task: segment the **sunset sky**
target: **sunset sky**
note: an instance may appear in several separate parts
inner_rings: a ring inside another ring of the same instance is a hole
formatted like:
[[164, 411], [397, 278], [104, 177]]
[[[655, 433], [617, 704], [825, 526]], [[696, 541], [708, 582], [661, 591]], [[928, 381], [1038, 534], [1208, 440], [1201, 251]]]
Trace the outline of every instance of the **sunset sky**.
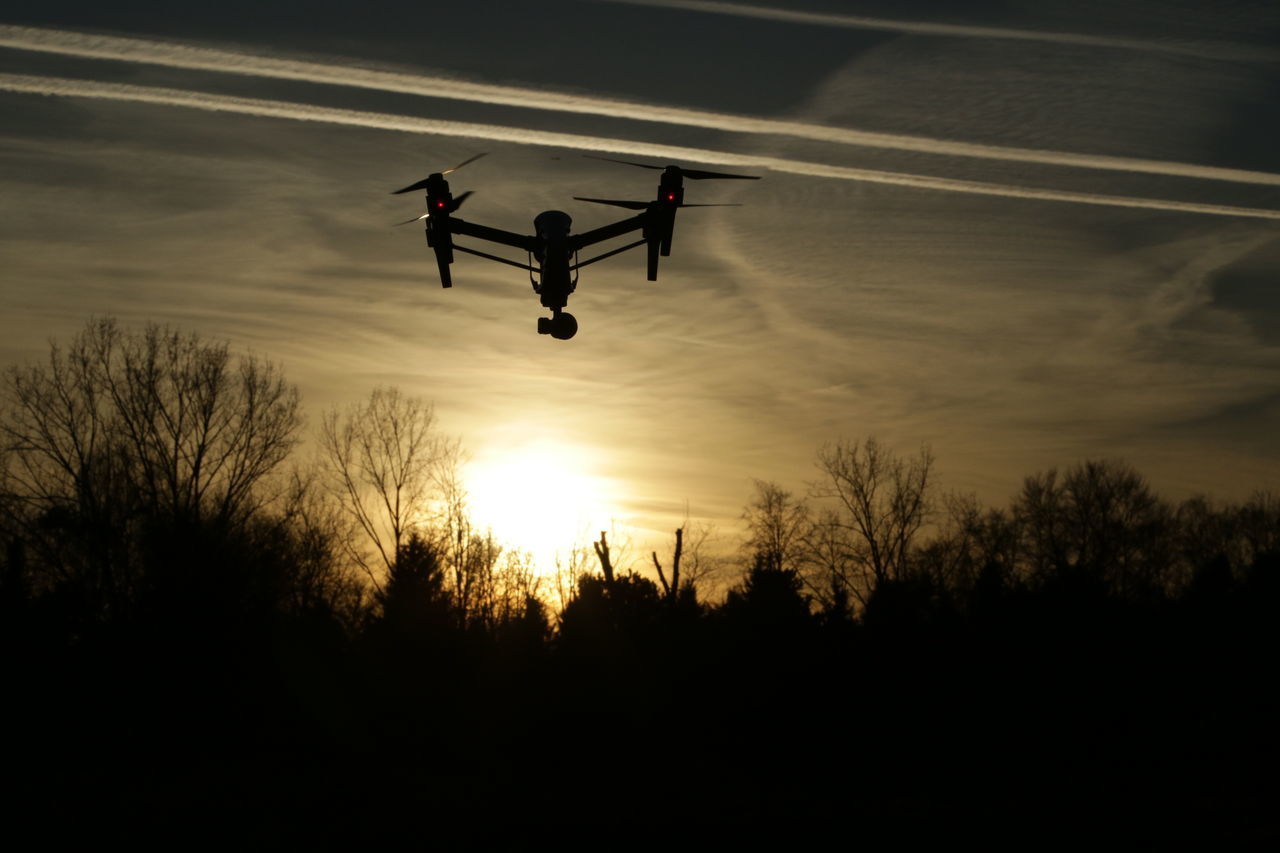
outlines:
[[[550, 0], [534, 3], [82, 3], [14, 0], [0, 13], [0, 363], [36, 359], [95, 315], [174, 324], [278, 360], [301, 389], [313, 427], [326, 407], [356, 402], [380, 383], [434, 400], [441, 430], [461, 437], [474, 459], [476, 489], [499, 493], [518, 480], [561, 479], [543, 492], [512, 486], [516, 506], [583, 494], [581, 525], [594, 532], [611, 518], [641, 541], [692, 514], [731, 529], [757, 477], [804, 492], [823, 442], [874, 435], [903, 453], [931, 444], [941, 486], [1003, 505], [1029, 473], [1094, 457], [1125, 458], [1170, 498], [1205, 492], [1233, 500], [1280, 483], [1280, 3], [1261, 2], [844, 2], [808, 0], [771, 7], [734, 2]], [[525, 234], [539, 211], [562, 208], [581, 232], [628, 214], [572, 197], [651, 198], [658, 174], [582, 157], [583, 153], [762, 175], [761, 182], [687, 182], [686, 201], [744, 205], [682, 212], [658, 282], [646, 282], [641, 251], [585, 268], [570, 305], [581, 331], [568, 343], [534, 333], [542, 309], [521, 271], [459, 254], [452, 289], [442, 290], [419, 226], [390, 227], [423, 211], [421, 195], [389, 193], [483, 151], [490, 155], [450, 177], [454, 193], [475, 190], [461, 217]]]

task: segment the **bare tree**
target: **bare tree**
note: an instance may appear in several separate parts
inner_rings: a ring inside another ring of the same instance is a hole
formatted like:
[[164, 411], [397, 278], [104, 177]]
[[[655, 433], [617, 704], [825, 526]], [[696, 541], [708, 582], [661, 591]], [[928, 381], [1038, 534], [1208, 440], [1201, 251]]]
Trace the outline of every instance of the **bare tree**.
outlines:
[[717, 530], [714, 524], [706, 520], [690, 519], [687, 513], [682, 528], [683, 532], [681, 572], [683, 583], [694, 591], [695, 597], [718, 594], [717, 588], [726, 567], [726, 556], [717, 551], [716, 545], [718, 538]]
[[1170, 572], [1177, 562], [1172, 510], [1151, 491], [1143, 476], [1122, 462], [1091, 460], [1072, 467], [1061, 479], [1055, 469], [1027, 478], [1014, 510], [1024, 537], [1024, 549], [1032, 576], [1042, 580], [1069, 576], [1093, 578], [1122, 596], [1155, 594], [1166, 590], [1174, 580]]
[[448, 554], [453, 604], [460, 626], [492, 624], [494, 614], [503, 593], [499, 571], [499, 559], [504, 552], [490, 530], [483, 533], [471, 531], [464, 537], [452, 543]]
[[5, 409], [0, 429], [10, 454], [1, 474], [9, 508], [26, 516], [25, 530], [39, 517], [47, 534], [35, 543], [46, 569], [62, 580], [74, 578], [108, 609], [125, 606], [136, 578], [135, 529], [140, 523], [213, 524], [224, 530], [244, 523], [269, 497], [261, 486], [295, 446], [301, 421], [297, 389], [285, 382], [277, 366], [250, 356], [232, 357], [227, 345], [151, 324], [139, 332], [124, 331], [113, 318], [91, 320], [66, 348], [52, 342], [47, 364], [10, 368], [4, 375]]
[[1216, 558], [1225, 559], [1230, 567], [1237, 570], [1248, 562], [1243, 557], [1238, 529], [1239, 513], [1236, 507], [1218, 506], [1206, 495], [1196, 495], [1183, 501], [1175, 511], [1178, 545], [1188, 575], [1212, 562]]
[[1014, 580], [1021, 564], [1022, 553], [1021, 532], [1016, 518], [1004, 510], [982, 507], [976, 495], [951, 493], [943, 497], [946, 519], [938, 535], [927, 547], [923, 566], [939, 587], [954, 590], [971, 590], [985, 572], [989, 578], [999, 578], [1003, 583]]
[[708, 593], [708, 587], [713, 588], [724, 567], [725, 558], [712, 550], [716, 531], [713, 524], [704, 520], [694, 520], [690, 518], [687, 509], [682, 526], [675, 531], [672, 555], [669, 564], [669, 575], [655, 550], [650, 554], [665, 598], [670, 603], [689, 599], [696, 601]]
[[319, 439], [322, 463], [326, 471], [329, 489], [363, 533], [366, 547], [353, 547], [350, 554], [376, 584], [391, 567], [411, 532], [428, 520], [439, 482], [441, 461], [451, 444], [436, 434], [433, 406], [422, 398], [403, 395], [397, 388], [376, 387], [367, 401], [344, 410], [332, 409], [323, 417]]
[[1254, 492], [1239, 511], [1239, 527], [1241, 539], [1247, 560], [1252, 564], [1265, 554], [1280, 551], [1280, 495], [1266, 490], [1260, 490]]
[[101, 497], [102, 475], [124, 477], [134, 498], [151, 511], [195, 521], [207, 516], [224, 522], [252, 508], [255, 487], [286, 458], [295, 445], [301, 421], [297, 389], [286, 383], [276, 366], [248, 355], [233, 360], [226, 342], [211, 342], [152, 324], [139, 334], [122, 331], [114, 319], [92, 320], [65, 350], [53, 342], [48, 365], [11, 368], [5, 376], [9, 410], [2, 427], [18, 462], [9, 468], [13, 483], [23, 494], [48, 501], [72, 496], [91, 502]]
[[684, 528], [676, 528], [675, 535], [675, 541], [671, 563], [671, 580], [668, 581], [656, 551], [652, 551], [652, 559], [663, 590], [664, 598], [669, 602], [675, 602], [680, 591], [680, 567], [684, 544]]
[[551, 575], [549, 585], [554, 596], [553, 602], [557, 615], [561, 617], [577, 598], [583, 579], [592, 574], [592, 555], [601, 567], [605, 588], [611, 587], [618, 576], [628, 571], [631, 560], [631, 544], [626, 536], [619, 536], [615, 529], [610, 531], [600, 531], [600, 539], [592, 541], [590, 550], [579, 541], [574, 543], [567, 552], [557, 552], [555, 568]]
[[528, 598], [539, 598], [544, 579], [538, 572], [531, 556], [524, 552], [512, 550], [504, 552], [497, 574], [499, 613], [501, 619], [512, 618], [524, 609], [524, 603]]
[[842, 510], [837, 523], [848, 534], [849, 554], [862, 578], [863, 594], [876, 584], [905, 579], [910, 573], [912, 551], [916, 538], [933, 513], [932, 482], [933, 457], [928, 447], [922, 447], [917, 456], [908, 459], [900, 458], [871, 437], [863, 442], [841, 441], [824, 447], [818, 452], [817, 464], [827, 478], [812, 488], [813, 497], [835, 499]]
[[[461, 627], [471, 625], [492, 628], [501, 618], [510, 579], [520, 575], [505, 572], [499, 562], [504, 552], [491, 530], [478, 529], [472, 519], [462, 472], [467, 459], [458, 440], [442, 440], [438, 445], [434, 470], [435, 491], [434, 510], [431, 517], [435, 538], [445, 564], [452, 604]], [[525, 565], [514, 552], [503, 566]]]
[[536, 606], [539, 612], [543, 612], [540, 595], [543, 579], [538, 573], [530, 555], [517, 550], [505, 550], [488, 571], [484, 597], [473, 610], [480, 621], [489, 632], [499, 631], [520, 621], [529, 615], [531, 607]]
[[831, 509], [823, 509], [805, 532], [803, 543], [805, 550], [805, 569], [801, 576], [806, 587], [825, 610], [842, 610], [853, 600], [864, 607], [871, 585], [865, 581], [853, 556], [849, 534], [838, 513]]
[[1180, 504], [1175, 513], [1178, 548], [1182, 562], [1181, 580], [1189, 580], [1195, 572], [1206, 568], [1215, 561], [1224, 561], [1231, 573], [1242, 579], [1249, 568], [1267, 553], [1280, 550], [1280, 496], [1266, 491], [1255, 491], [1243, 505], [1219, 504], [1202, 495], [1193, 496]]
[[599, 541], [593, 542], [593, 547], [600, 563], [605, 582], [607, 588], [613, 585], [615, 574], [610, 547], [607, 538], [607, 531], [601, 531]]
[[755, 494], [744, 510], [742, 518], [747, 527], [748, 537], [744, 545], [752, 562], [762, 558], [766, 568], [779, 570], [784, 568], [798, 570], [804, 561], [804, 540], [811, 523], [809, 507], [790, 492], [773, 482], [754, 480]]
[[591, 553], [579, 540], [573, 544], [567, 552], [557, 552], [555, 566], [550, 579], [551, 590], [554, 595], [553, 607], [557, 614], [562, 614], [576, 595], [576, 590], [579, 579], [590, 571]]
[[286, 609], [294, 613], [326, 611], [332, 614], [348, 629], [358, 628], [370, 613], [369, 590], [360, 573], [347, 558], [346, 544], [356, 532], [352, 520], [323, 488], [314, 470], [294, 469], [290, 472], [285, 490], [273, 506], [274, 511], [263, 520], [264, 538], [269, 537], [275, 550], [288, 550], [287, 566], [290, 572], [286, 587]]

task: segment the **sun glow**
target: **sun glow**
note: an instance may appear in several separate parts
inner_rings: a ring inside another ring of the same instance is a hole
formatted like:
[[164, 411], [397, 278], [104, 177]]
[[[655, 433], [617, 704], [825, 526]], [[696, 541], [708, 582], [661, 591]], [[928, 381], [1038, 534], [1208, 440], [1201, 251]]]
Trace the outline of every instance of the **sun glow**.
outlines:
[[529, 552], [541, 573], [553, 571], [558, 554], [563, 558], [575, 544], [580, 547], [600, 530], [608, 529], [617, 512], [608, 480], [592, 472], [598, 468], [586, 450], [550, 442], [536, 442], [483, 455], [468, 466], [466, 476], [467, 499], [473, 522], [481, 528], [490, 528], [503, 546]]

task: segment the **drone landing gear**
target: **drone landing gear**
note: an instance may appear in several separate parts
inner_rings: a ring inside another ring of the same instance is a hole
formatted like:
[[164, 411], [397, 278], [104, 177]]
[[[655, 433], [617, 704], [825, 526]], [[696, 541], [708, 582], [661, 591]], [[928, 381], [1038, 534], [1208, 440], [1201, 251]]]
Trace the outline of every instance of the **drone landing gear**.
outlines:
[[555, 311], [551, 318], [544, 317], [538, 318], [537, 329], [539, 334], [548, 334], [557, 339], [564, 340], [571, 339], [576, 334], [578, 326], [576, 319], [573, 315], [566, 312]]

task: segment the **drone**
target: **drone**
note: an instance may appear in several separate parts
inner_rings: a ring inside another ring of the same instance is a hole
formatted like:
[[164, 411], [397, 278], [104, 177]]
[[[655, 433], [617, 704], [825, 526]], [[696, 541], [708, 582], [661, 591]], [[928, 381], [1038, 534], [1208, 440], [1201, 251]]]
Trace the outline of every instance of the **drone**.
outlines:
[[[435, 173], [392, 194], [426, 189], [426, 213], [398, 225], [425, 221], [426, 242], [435, 252], [442, 288], [452, 287], [451, 267], [455, 250], [528, 271], [533, 289], [552, 316], [538, 318], [537, 331], [563, 341], [573, 338], [578, 328], [576, 317], [564, 310], [570, 294], [576, 290], [580, 268], [644, 245], [647, 249], [647, 280], [656, 282], [659, 256], [670, 256], [676, 212], [683, 207], [738, 206], [725, 204], [685, 204], [683, 180], [722, 179], [755, 180], [759, 177], [682, 168], [676, 165], [660, 166], [601, 157], [593, 158], [662, 172], [654, 201], [640, 201], [578, 197], [574, 200], [641, 211], [636, 215], [577, 235], [571, 235], [572, 217], [559, 210], [547, 210], [534, 217], [534, 235], [523, 235], [462, 220], [453, 215], [472, 194], [472, 190], [453, 197], [445, 176], [486, 155], [478, 154], [450, 169]], [[454, 235], [462, 235], [524, 250], [527, 254], [527, 264], [455, 244]], [[642, 238], [586, 260], [579, 260], [580, 250], [638, 231]]]

